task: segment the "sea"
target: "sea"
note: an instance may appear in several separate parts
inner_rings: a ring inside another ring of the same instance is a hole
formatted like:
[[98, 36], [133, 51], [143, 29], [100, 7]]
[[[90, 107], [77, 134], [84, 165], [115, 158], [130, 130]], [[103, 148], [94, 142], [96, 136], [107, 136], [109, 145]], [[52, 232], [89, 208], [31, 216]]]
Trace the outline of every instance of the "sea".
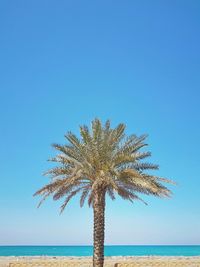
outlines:
[[[114, 246], [105, 246], [105, 256], [148, 256], [152, 255], [159, 256], [200, 256], [200, 245], [184, 246], [175, 245], [169, 246], [158, 246], [128, 245], [116, 245]], [[92, 256], [93, 250], [93, 246], [0, 246], [0, 256]]]

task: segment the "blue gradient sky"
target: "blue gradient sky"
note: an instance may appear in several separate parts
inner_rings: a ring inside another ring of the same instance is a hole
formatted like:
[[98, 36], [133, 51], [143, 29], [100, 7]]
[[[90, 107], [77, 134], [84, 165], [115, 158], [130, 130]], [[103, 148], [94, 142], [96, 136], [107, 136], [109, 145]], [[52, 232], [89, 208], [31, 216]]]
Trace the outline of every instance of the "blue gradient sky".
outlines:
[[199, 211], [200, 195], [200, 166], [199, 159], [200, 113], [199, 109], [200, 95], [200, 1], [169, 0], [165, 1], [148, 0], [112, 1], [42, 0], [27, 1], [1, 0], [0, 5], [0, 117], [1, 124], [0, 137], [0, 245], [31, 244], [92, 244], [92, 211], [86, 207], [79, 209], [77, 198], [73, 200], [61, 217], [58, 211], [59, 204], [49, 200], [39, 209], [35, 209], [39, 199], [35, 199], [31, 196], [38, 188], [48, 182], [48, 178], [41, 175], [50, 165], [46, 160], [55, 153], [49, 145], [54, 142], [64, 143], [64, 134], [68, 129], [77, 133], [78, 127], [81, 123], [89, 123], [96, 115], [103, 120], [110, 118], [114, 125], [124, 121], [127, 125], [127, 133], [149, 133], [149, 149], [153, 152], [152, 161], [160, 164], [159, 175], [175, 179], [179, 185], [173, 188], [174, 196], [171, 200], [163, 200], [145, 197], [149, 207], [139, 203], [132, 204], [119, 199], [114, 202], [108, 200], [106, 210], [106, 244], [200, 244], [200, 215]]

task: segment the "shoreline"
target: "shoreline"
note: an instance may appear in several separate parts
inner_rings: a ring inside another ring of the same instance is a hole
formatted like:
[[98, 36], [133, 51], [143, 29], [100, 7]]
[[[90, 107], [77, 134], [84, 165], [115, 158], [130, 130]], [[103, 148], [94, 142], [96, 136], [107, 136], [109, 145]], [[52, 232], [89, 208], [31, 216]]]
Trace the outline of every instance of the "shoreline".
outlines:
[[[105, 266], [113, 266], [117, 263], [125, 263], [127, 264], [133, 262], [138, 262], [139, 266], [145, 267], [145, 265], [151, 262], [159, 263], [163, 266], [170, 266], [170, 262], [174, 264], [175, 263], [181, 264], [181, 266], [190, 266], [191, 262], [196, 267], [196, 266], [200, 267], [200, 256], [105, 256]], [[48, 262], [59, 262], [64, 261], [66, 265], [74, 263], [74, 266], [92, 266], [92, 256], [0, 256], [0, 267], [8, 267], [11, 262], [29, 262], [33, 263], [42, 262], [50, 263]], [[40, 264], [38, 263], [38, 267]], [[159, 265], [154, 265], [157, 266]]]
[[[76, 260], [81, 259], [91, 259], [94, 257], [90, 256], [49, 256], [45, 255], [31, 256], [18, 256], [12, 255], [14, 256], [0, 256], [0, 260], [5, 259], [11, 258], [14, 259], [52, 259], [72, 259]], [[195, 255], [187, 256], [181, 255], [177, 256], [171, 255], [145, 255], [141, 256], [104, 256], [104, 259], [135, 259], [142, 258], [200, 258], [200, 255]]]

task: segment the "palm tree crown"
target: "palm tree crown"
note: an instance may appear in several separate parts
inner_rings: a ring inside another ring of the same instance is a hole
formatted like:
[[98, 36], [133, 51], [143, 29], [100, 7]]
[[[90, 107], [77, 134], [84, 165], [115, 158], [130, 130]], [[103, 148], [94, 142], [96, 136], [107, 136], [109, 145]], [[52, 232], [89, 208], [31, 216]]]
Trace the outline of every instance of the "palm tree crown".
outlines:
[[148, 144], [145, 143], [146, 135], [139, 136], [133, 135], [127, 137], [125, 134], [125, 124], [120, 124], [112, 130], [109, 119], [103, 126], [99, 119], [92, 120], [92, 127], [91, 131], [87, 126], [80, 126], [80, 139], [69, 131], [65, 136], [69, 143], [64, 145], [53, 144], [53, 147], [61, 153], [50, 159], [50, 161], [60, 164], [58, 166], [47, 171], [44, 175], [50, 175], [51, 179], [50, 183], [37, 191], [34, 195], [42, 195], [43, 197], [39, 205], [49, 196], [52, 195], [54, 200], [58, 200], [65, 196], [64, 202], [61, 207], [61, 213], [72, 197], [81, 192], [80, 203], [82, 207], [87, 198], [89, 206], [93, 205], [95, 193], [100, 190], [107, 194], [114, 200], [116, 193], [123, 198], [131, 201], [138, 200], [142, 201], [146, 204], [137, 194], [140, 193], [162, 197], [170, 197], [171, 191], [162, 184], [162, 182], [173, 183], [171, 180], [148, 174], [146, 170], [154, 170], [158, 169], [158, 165], [145, 162], [143, 160], [150, 156], [150, 152], [139, 151]]

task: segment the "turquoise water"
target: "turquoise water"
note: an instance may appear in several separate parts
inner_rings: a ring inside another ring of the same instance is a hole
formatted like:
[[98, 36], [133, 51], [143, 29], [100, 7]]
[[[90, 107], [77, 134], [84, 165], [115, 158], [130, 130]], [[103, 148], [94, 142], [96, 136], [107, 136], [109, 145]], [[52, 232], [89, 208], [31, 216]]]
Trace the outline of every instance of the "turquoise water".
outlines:
[[[105, 256], [144, 256], [149, 255], [170, 256], [200, 256], [200, 246], [105, 246]], [[0, 246], [0, 256], [36, 256], [40, 255], [53, 256], [91, 256], [93, 251], [93, 246]]]

